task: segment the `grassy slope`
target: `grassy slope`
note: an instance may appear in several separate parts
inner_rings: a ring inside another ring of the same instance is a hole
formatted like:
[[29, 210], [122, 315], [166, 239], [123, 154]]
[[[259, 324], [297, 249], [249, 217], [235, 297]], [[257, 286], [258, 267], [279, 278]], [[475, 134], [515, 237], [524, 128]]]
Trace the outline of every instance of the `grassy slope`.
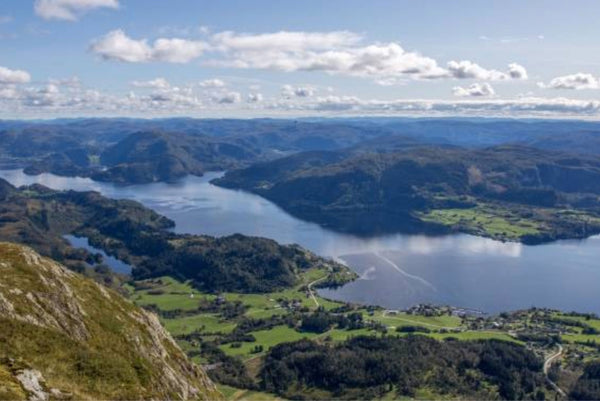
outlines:
[[[402, 336], [409, 335], [395, 330], [404, 326], [421, 326], [427, 328], [432, 332], [419, 334], [442, 340], [451, 338], [464, 341], [488, 340], [492, 339], [513, 342], [524, 343], [514, 337], [514, 330], [535, 330], [544, 333], [544, 327], [532, 320], [532, 314], [528, 313], [501, 329], [481, 328], [471, 328], [458, 317], [445, 314], [438, 316], [424, 316], [400, 312], [395, 314], [387, 313], [380, 309], [370, 312], [365, 308], [360, 308], [364, 319], [380, 323], [388, 328], [387, 335]], [[262, 357], [270, 347], [280, 343], [306, 338], [324, 342], [341, 342], [353, 336], [366, 335], [383, 335], [371, 329], [362, 329], [349, 331], [335, 328], [322, 334], [302, 333], [281, 324], [269, 330], [258, 330], [248, 333], [255, 337], [256, 342], [240, 342], [240, 347], [224, 344], [219, 347], [229, 355], [242, 359], [251, 371], [260, 366]], [[304, 285], [320, 277], [320, 271], [310, 270], [300, 278], [301, 283], [296, 288], [269, 294], [243, 294], [227, 293], [223, 294], [228, 301], [240, 301], [248, 308], [244, 316], [257, 318], [290, 313], [279, 306], [278, 299], [296, 299], [303, 305], [313, 310], [317, 307], [312, 299], [305, 296]], [[192, 312], [202, 298], [212, 299], [217, 295], [203, 294], [194, 290], [189, 284], [178, 282], [170, 278], [161, 278], [162, 285], [158, 293], [148, 289], [133, 291], [132, 298], [138, 303], [149, 305], [162, 305], [168, 310], [177, 309], [178, 299], [182, 308]], [[210, 341], [217, 335], [231, 332], [236, 324], [236, 319], [224, 320], [219, 314], [198, 312], [191, 316], [171, 319], [163, 319], [164, 324], [174, 334], [190, 333], [199, 329], [203, 339]], [[244, 399], [273, 399], [273, 395], [221, 386], [227, 399], [235, 400]], [[565, 330], [561, 336], [564, 342], [585, 341], [590, 340], [600, 342], [600, 335], [582, 335], [579, 327], [570, 327], [571, 332]], [[561, 317], [583, 322], [595, 328], [600, 328], [600, 320], [587, 320], [583, 317], [570, 317], [560, 314]], [[181, 339], [180, 345], [187, 351], [197, 351], [198, 347]], [[341, 304], [317, 298], [319, 303], [330, 309]], [[420, 393], [416, 397], [425, 399], [432, 398], [432, 394]], [[574, 352], [580, 353], [584, 346], [572, 344]], [[262, 353], [252, 353], [257, 345], [263, 345]], [[586, 360], [596, 354], [590, 349]], [[197, 355], [194, 359], [202, 363], [207, 363]]]
[[23, 369], [34, 369], [43, 373], [46, 389], [55, 388], [78, 399], [108, 399], [191, 398], [212, 399], [219, 396], [214, 386], [200, 369], [191, 364], [154, 317], [125, 300], [120, 295], [65, 269], [50, 260], [41, 258], [29, 248], [0, 242], [0, 314], [0, 393], [6, 392], [20, 399], [13, 377]]

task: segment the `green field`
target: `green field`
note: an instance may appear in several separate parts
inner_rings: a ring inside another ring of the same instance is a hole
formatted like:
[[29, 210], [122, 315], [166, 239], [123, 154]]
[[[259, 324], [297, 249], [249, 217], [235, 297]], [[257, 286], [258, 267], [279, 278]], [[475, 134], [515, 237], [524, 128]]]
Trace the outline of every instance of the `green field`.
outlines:
[[462, 209], [435, 209], [425, 213], [417, 214], [423, 221], [436, 223], [448, 226], [460, 226], [468, 229], [474, 233], [478, 233], [490, 237], [499, 237], [508, 239], [517, 240], [525, 235], [540, 233], [544, 228], [541, 223], [531, 219], [523, 218], [513, 213], [510, 210], [482, 204], [474, 208]]
[[451, 338], [463, 341], [486, 340], [493, 339], [513, 342], [518, 343], [522, 343], [505, 332], [499, 331], [463, 331], [456, 333], [428, 333], [427, 335], [433, 338], [440, 340]]
[[217, 385], [218, 390], [222, 393], [226, 400], [233, 401], [272, 401], [283, 400], [283, 399], [272, 394], [248, 390], [239, 389], [225, 385]]
[[310, 339], [316, 337], [317, 335], [313, 333], [301, 333], [293, 329], [286, 326], [278, 326], [268, 330], [264, 330], [252, 332], [250, 333], [256, 338], [256, 342], [245, 342], [241, 343], [241, 347], [235, 348], [230, 345], [232, 344], [225, 344], [219, 347], [228, 354], [234, 356], [240, 355], [246, 359], [256, 356], [250, 352], [258, 345], [263, 345], [265, 353], [271, 347], [284, 342], [291, 342], [306, 338]]
[[171, 277], [165, 276], [156, 279], [146, 280], [139, 283], [153, 287], [152, 288], [137, 290], [129, 285], [129, 292], [133, 291], [131, 298], [138, 305], [143, 306], [156, 305], [159, 309], [164, 311], [181, 310], [192, 310], [197, 309], [201, 298], [210, 299], [214, 298], [214, 295], [203, 294], [199, 291], [194, 289], [189, 283], [183, 283], [178, 281]]
[[373, 316], [366, 315], [365, 313], [364, 318], [379, 322], [389, 327], [393, 328], [405, 326], [412, 326], [421, 325], [431, 329], [456, 328], [461, 326], [461, 320], [459, 317], [446, 315], [429, 317], [417, 315], [412, 315], [402, 312], [392, 314], [388, 313], [384, 315], [384, 311], [376, 311]]
[[162, 322], [167, 330], [173, 335], [188, 334], [197, 330], [199, 330], [204, 333], [216, 333], [225, 334], [230, 332], [234, 329], [236, 324], [230, 321], [223, 321], [220, 317], [213, 314], [200, 314], [172, 319], [162, 319]]

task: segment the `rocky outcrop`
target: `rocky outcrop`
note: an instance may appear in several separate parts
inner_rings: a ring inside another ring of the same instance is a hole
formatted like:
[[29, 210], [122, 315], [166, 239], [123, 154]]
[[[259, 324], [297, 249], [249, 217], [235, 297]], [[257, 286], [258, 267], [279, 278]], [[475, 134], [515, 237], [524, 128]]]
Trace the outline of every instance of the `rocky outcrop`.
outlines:
[[88, 399], [217, 399], [221, 396], [215, 386], [201, 369], [189, 361], [154, 315], [133, 305], [118, 294], [72, 272], [52, 260], [40, 256], [29, 247], [0, 242], [0, 359], [0, 399], [4, 390], [12, 392], [10, 397], [17, 398], [19, 393], [32, 401], [61, 398]]

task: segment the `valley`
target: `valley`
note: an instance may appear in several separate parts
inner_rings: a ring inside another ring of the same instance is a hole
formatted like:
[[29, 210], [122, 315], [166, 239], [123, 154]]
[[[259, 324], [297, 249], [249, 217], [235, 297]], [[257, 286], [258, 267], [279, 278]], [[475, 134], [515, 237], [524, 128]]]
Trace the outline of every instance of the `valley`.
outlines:
[[[290, 155], [271, 160], [266, 154], [232, 162], [198, 165], [190, 152], [199, 142], [186, 136], [135, 133], [110, 147], [111, 156], [88, 158], [98, 165], [79, 170], [59, 169], [48, 159], [24, 170], [0, 170], [0, 199], [0, 239], [29, 244], [43, 254], [118, 292], [138, 306], [155, 314], [189, 359], [202, 367], [227, 399], [291, 399], [309, 394], [311, 398], [427, 399], [464, 397], [545, 399], [572, 394], [594, 394], [594, 362], [600, 358], [597, 288], [599, 270], [595, 269], [600, 227], [596, 182], [598, 164], [594, 155], [566, 154], [512, 145], [461, 148], [400, 137], [375, 142], [365, 137], [331, 150], [288, 149]], [[338, 367], [311, 375], [305, 365]], [[561, 285], [563, 296], [557, 298], [547, 289]], [[227, 168], [227, 173], [206, 172], [206, 168]], [[115, 165], [100, 172], [100, 162]], [[409, 357], [415, 364], [400, 363]]]

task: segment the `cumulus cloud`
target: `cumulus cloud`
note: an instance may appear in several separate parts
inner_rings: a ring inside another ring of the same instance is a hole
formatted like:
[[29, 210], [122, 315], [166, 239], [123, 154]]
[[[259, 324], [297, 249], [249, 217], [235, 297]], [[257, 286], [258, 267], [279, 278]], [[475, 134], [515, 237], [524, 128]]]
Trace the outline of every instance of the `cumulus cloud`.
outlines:
[[298, 32], [282, 31], [274, 33], [252, 34], [240, 34], [230, 31], [226, 31], [212, 35], [215, 45], [226, 51], [254, 52], [269, 51], [294, 52], [303, 52], [307, 50], [314, 50], [318, 49], [323, 50], [353, 45], [360, 41], [361, 37], [354, 33], [347, 31], [319, 32]]
[[509, 74], [496, 70], [483, 68], [479, 65], [468, 60], [463, 60], [461, 61], [451, 61], [447, 63], [447, 68], [449, 76], [458, 79], [467, 79], [490, 80], [504, 80], [510, 78]]
[[526, 69], [521, 65], [516, 63], [512, 63], [508, 65], [508, 73], [511, 78], [516, 79], [520, 79], [524, 80], [528, 79], [528, 75]]
[[583, 100], [563, 98], [546, 98], [532, 97], [513, 99], [470, 100], [451, 101], [447, 100], [411, 100], [407, 99], [393, 100], [365, 100], [355, 97], [328, 96], [323, 98], [317, 98], [315, 103], [307, 104], [286, 104], [287, 109], [297, 109], [311, 111], [326, 111], [362, 115], [374, 114], [405, 115], [433, 115], [437, 114], [442, 115], [511, 116], [555, 116], [559, 115], [570, 116], [600, 116], [600, 101], [594, 100]]
[[216, 95], [213, 97], [213, 101], [220, 104], [232, 104], [241, 102], [242, 98], [241, 94], [238, 92], [227, 92], [227, 93]]
[[99, 55], [106, 60], [113, 60], [134, 63], [152, 62], [150, 61], [177, 63], [186, 63], [200, 56], [207, 47], [206, 42], [174, 38], [176, 39], [170, 39], [160, 38], [154, 41], [152, 45], [148, 44], [146, 39], [137, 40], [129, 37], [121, 30], [115, 30], [110, 32], [92, 44], [91, 51]]
[[321, 32], [283, 31], [273, 33], [243, 34], [230, 31], [217, 33], [207, 37], [206, 42], [174, 38], [159, 38], [151, 45], [145, 40], [132, 39], [120, 30], [114, 30], [92, 44], [92, 50], [106, 59], [133, 62], [165, 61], [174, 62], [188, 62], [205, 53], [210, 54], [203, 61], [207, 65], [246, 69], [266, 69], [290, 72], [297, 71], [319, 71], [327, 73], [371, 78], [377, 82], [387, 85], [397, 83], [407, 79], [440, 79], [444, 78], [490, 80], [527, 79], [527, 73], [524, 67], [516, 63], [511, 63], [506, 72], [485, 68], [469, 60], [451, 61], [443, 68], [436, 60], [414, 51], [408, 51], [396, 42], [362, 45], [362, 36], [346, 31]]
[[306, 86], [301, 86], [295, 87], [291, 85], [284, 85], [281, 90], [282, 96], [290, 98], [291, 97], [300, 97], [304, 98], [313, 96], [315, 92], [314, 88]]
[[438, 115], [548, 117], [572, 116], [600, 118], [600, 101], [562, 98], [542, 98], [529, 96], [510, 99], [498, 99], [470, 98], [450, 100], [422, 99], [398, 99], [392, 100], [364, 99], [354, 96], [329, 95], [321, 97], [317, 95], [300, 100], [296, 97], [289, 99], [278, 96], [268, 99], [255, 91], [249, 93], [244, 97], [238, 92], [195, 93], [197, 86], [182, 87], [157, 85], [150, 93], [137, 94], [132, 92], [124, 96], [87, 88], [83, 85], [68, 85], [69, 80], [54, 80], [41, 84], [26, 85], [8, 84], [0, 87], [0, 118], [13, 116], [17, 113], [21, 116], [46, 116], [109, 115], [148, 116], [181, 114], [187, 116], [206, 109], [217, 112], [240, 113], [259, 110], [266, 114], [285, 115], [396, 115], [434, 116]]
[[573, 90], [592, 89], [600, 89], [600, 80], [591, 74], [587, 73], [578, 73], [574, 74], [561, 76], [555, 78], [551, 80], [548, 84], [540, 83], [539, 86], [543, 88], [556, 89], [569, 89]]
[[[419, 76], [442, 76], [445, 72], [434, 60], [414, 52], [407, 52], [397, 43], [377, 44], [361, 47], [355, 47], [323, 48], [319, 42], [308, 41], [304, 47], [295, 42], [288, 50], [279, 43], [270, 44], [264, 41], [260, 40], [258, 45], [231, 48], [221, 45], [221, 49], [226, 52], [227, 57], [220, 64], [231, 67], [238, 68], [269, 69], [285, 71], [321, 71], [329, 73], [368, 77], [389, 77], [406, 75]], [[251, 36], [245, 39], [250, 40]]]
[[131, 84], [132, 86], [145, 88], [162, 89], [167, 89], [171, 86], [169, 82], [164, 78], [159, 77], [155, 79], [146, 81], [132, 81]]
[[18, 84], [30, 82], [31, 78], [29, 73], [23, 70], [14, 70], [4, 67], [0, 66], [0, 84]]
[[255, 103], [262, 102], [264, 98], [262, 94], [260, 93], [249, 93], [247, 97], [247, 101], [250, 103]]
[[204, 88], [220, 88], [225, 86], [225, 82], [219, 79], [209, 79], [207, 80], [201, 81], [199, 85]]
[[481, 97], [494, 96], [495, 92], [492, 86], [488, 83], [475, 83], [465, 88], [466, 87], [457, 86], [453, 88], [453, 95], [461, 97], [467, 97], [471, 96], [476, 97]]
[[115, 9], [119, 7], [119, 3], [118, 0], [36, 0], [34, 4], [34, 10], [37, 15], [45, 19], [55, 19], [73, 21], [77, 20], [79, 16], [88, 11], [99, 8], [110, 8]]

